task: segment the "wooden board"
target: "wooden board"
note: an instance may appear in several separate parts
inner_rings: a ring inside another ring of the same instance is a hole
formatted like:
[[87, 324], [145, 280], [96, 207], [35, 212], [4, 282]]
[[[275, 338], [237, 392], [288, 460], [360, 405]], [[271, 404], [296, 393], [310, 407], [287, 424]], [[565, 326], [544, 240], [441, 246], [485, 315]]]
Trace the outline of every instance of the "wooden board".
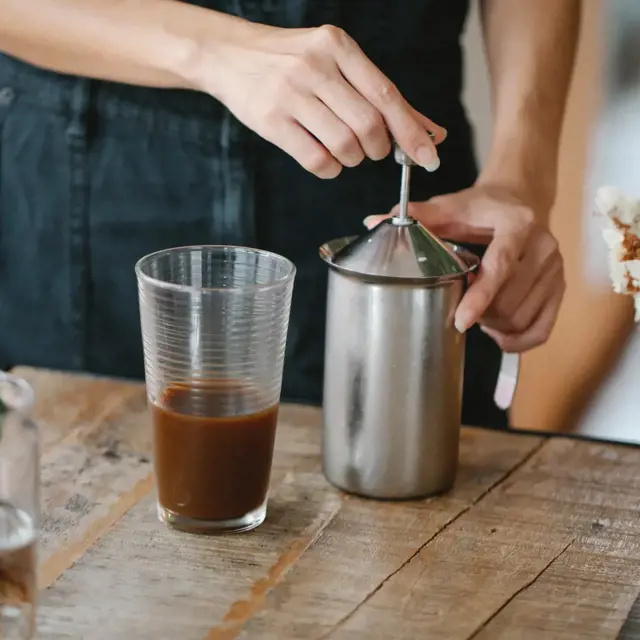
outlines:
[[98, 640], [114, 638], [204, 640], [258, 639], [262, 640], [459, 639], [579, 638], [616, 639], [640, 591], [640, 448], [467, 429], [462, 433], [461, 466], [456, 488], [447, 496], [416, 502], [375, 502], [344, 495], [326, 483], [320, 469], [320, 412], [306, 407], [284, 406], [279, 425], [267, 522], [250, 534], [212, 537], [185, 535], [162, 526], [156, 519], [150, 461], [149, 426], [141, 384], [25, 369], [16, 370], [35, 386], [45, 446], [43, 458], [43, 535], [42, 592], [38, 618], [41, 637]]

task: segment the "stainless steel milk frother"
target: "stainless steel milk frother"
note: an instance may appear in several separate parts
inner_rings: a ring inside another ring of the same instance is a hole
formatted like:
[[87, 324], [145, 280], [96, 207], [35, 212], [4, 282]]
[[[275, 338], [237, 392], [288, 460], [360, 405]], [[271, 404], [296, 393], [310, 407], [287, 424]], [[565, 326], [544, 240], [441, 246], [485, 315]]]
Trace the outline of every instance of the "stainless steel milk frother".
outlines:
[[479, 265], [479, 258], [460, 247], [443, 242], [407, 214], [411, 161], [401, 149], [395, 148], [395, 159], [402, 167], [400, 214], [380, 224], [362, 236], [336, 239], [322, 246], [319, 253], [330, 266], [327, 314], [324, 393], [323, 469], [328, 480], [341, 489], [368, 497], [398, 499], [416, 498], [446, 491], [452, 486], [456, 474], [461, 413], [465, 336], [454, 329], [454, 313], [465, 289], [468, 274]]

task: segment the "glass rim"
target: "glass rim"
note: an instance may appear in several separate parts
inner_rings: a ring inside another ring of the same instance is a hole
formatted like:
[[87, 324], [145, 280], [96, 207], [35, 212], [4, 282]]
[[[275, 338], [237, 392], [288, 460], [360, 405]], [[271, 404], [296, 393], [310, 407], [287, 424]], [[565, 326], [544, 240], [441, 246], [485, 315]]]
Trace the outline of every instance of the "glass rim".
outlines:
[[[266, 291], [273, 288], [280, 288], [288, 284], [295, 278], [296, 268], [292, 261], [274, 252], [240, 245], [232, 245], [214, 244], [204, 245], [187, 245], [160, 250], [141, 257], [135, 264], [135, 271], [138, 281], [160, 288], [173, 291], [190, 292], [196, 291], [204, 293], [235, 293], [249, 291]], [[185, 252], [187, 250], [233, 250], [256, 254], [275, 259], [284, 263], [287, 267], [287, 273], [273, 282], [266, 284], [251, 284], [229, 287], [197, 287], [190, 285], [172, 283], [161, 280], [144, 273], [143, 269], [146, 264], [155, 258], [173, 253]]]
[[[0, 404], [4, 406], [7, 411], [27, 412], [31, 410], [35, 402], [35, 393], [31, 384], [24, 379], [8, 372], [0, 369]], [[9, 387], [9, 392], [6, 391]]]

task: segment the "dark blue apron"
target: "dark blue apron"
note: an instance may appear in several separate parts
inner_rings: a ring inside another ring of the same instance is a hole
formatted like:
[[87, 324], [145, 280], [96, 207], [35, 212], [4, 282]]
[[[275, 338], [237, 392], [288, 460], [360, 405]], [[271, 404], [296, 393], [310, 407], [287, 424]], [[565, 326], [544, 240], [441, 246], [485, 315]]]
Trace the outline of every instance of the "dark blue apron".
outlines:
[[[292, 159], [242, 126], [224, 107], [206, 95], [184, 91], [141, 88], [50, 73], [0, 55], [0, 367], [21, 364], [139, 378], [143, 370], [134, 263], [142, 255], [171, 246], [207, 243], [245, 244], [274, 251], [292, 259], [298, 267], [283, 385], [283, 399], [316, 404], [321, 403], [327, 267], [318, 259], [317, 246], [334, 237], [362, 232], [361, 220], [368, 214], [387, 212], [398, 200], [399, 172], [392, 159], [345, 170], [338, 179], [324, 182], [305, 172]], [[435, 174], [415, 171], [411, 194], [415, 200], [468, 187], [476, 177], [471, 131], [460, 100], [462, 59], [459, 40], [468, 8], [468, 0], [240, 0], [198, 0], [198, 4], [266, 23], [288, 27], [333, 24], [343, 27], [394, 82], [413, 105], [450, 131], [441, 149], [442, 166]], [[500, 353], [487, 336], [474, 329], [469, 336], [465, 383], [464, 422], [504, 427], [507, 417], [492, 404]]]

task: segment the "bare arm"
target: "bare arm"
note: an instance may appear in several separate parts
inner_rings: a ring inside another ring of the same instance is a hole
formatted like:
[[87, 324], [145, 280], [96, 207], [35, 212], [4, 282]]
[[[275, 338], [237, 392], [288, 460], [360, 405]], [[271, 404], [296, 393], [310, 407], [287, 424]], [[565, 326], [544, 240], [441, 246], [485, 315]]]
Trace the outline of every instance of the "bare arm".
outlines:
[[415, 161], [430, 171], [438, 167], [437, 152], [428, 132], [434, 132], [436, 144], [446, 136], [444, 130], [410, 106], [387, 77], [370, 61], [354, 41], [342, 30], [329, 26], [306, 29], [285, 29], [252, 23], [236, 17], [173, 0], [0, 0], [0, 50], [38, 66], [71, 74], [149, 86], [189, 88], [203, 91], [217, 98], [246, 125], [294, 157], [305, 168], [323, 178], [334, 178], [344, 166], [357, 166], [366, 156], [377, 161], [388, 154], [390, 146], [386, 127]]
[[579, 30], [580, 0], [482, 0], [482, 18], [492, 86], [494, 125], [492, 145], [487, 163], [473, 187], [418, 203], [411, 213], [432, 231], [453, 241], [488, 243], [478, 275], [465, 294], [456, 311], [455, 324], [459, 331], [465, 331], [476, 323], [504, 350], [510, 352], [526, 351], [544, 343], [552, 331], [565, 290], [563, 261], [556, 241], [548, 227], [549, 210], [555, 198], [559, 142]]
[[172, 0], [0, 0], [0, 50], [38, 66], [64, 73], [147, 86], [189, 88], [193, 83], [191, 77], [201, 45], [205, 40], [208, 45], [229, 31], [230, 25], [241, 28], [242, 21], [230, 16]]
[[572, 72], [580, 22], [580, 0], [482, 0], [482, 19], [491, 78], [494, 120], [493, 142], [488, 161], [479, 182], [509, 187], [528, 203], [544, 222], [555, 197], [559, 142], [566, 100]]

